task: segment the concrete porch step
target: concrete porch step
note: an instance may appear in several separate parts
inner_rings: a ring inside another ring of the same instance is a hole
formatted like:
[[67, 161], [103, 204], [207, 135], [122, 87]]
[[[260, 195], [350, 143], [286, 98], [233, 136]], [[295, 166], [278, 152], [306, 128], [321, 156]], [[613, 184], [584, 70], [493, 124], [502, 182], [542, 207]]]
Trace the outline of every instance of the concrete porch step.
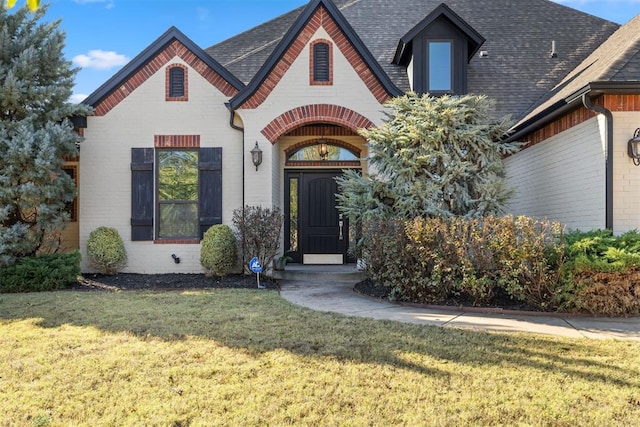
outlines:
[[312, 265], [288, 264], [284, 271], [273, 270], [272, 277], [279, 280], [311, 282], [316, 283], [346, 283], [355, 284], [365, 279], [366, 275], [357, 269], [355, 264], [337, 265]]

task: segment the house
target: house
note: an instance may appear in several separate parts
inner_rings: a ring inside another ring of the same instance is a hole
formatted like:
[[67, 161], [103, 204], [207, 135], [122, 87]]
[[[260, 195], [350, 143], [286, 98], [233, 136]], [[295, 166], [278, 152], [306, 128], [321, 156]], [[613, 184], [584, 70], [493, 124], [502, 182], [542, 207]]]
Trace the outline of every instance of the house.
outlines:
[[[311, 0], [307, 5], [204, 50], [176, 28], [169, 29], [84, 101], [94, 107], [95, 114], [87, 119], [79, 162], [79, 247], [84, 251], [89, 233], [98, 226], [114, 226], [124, 239], [130, 263], [125, 271], [143, 273], [198, 272], [201, 234], [214, 223], [231, 224], [232, 211], [246, 205], [280, 206], [285, 216], [283, 246], [297, 262], [308, 264], [347, 263], [346, 250], [355, 237], [346, 218], [341, 218], [335, 208], [336, 176], [349, 167], [367, 173], [367, 146], [356, 130], [382, 123], [384, 101], [412, 90], [420, 93], [443, 94], [483, 93], [496, 100], [497, 115], [509, 114], [517, 121], [512, 138], [528, 142], [526, 149], [506, 159], [509, 180], [517, 193], [508, 208], [514, 213], [555, 218], [575, 228], [611, 228], [617, 232], [640, 226], [640, 207], [632, 193], [640, 172], [627, 155], [627, 142], [640, 122], [640, 47], [640, 17], [621, 26], [547, 0], [450, 0]], [[171, 254], [180, 256], [181, 264], [174, 263]], [[251, 156], [260, 152], [260, 163]]]

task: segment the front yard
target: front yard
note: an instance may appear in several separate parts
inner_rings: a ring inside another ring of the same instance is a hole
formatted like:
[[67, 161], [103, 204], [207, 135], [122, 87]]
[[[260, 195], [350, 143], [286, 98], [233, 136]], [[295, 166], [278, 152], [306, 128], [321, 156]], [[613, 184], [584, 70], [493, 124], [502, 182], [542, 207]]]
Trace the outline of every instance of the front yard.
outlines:
[[498, 334], [417, 326], [319, 313], [293, 306], [274, 293], [249, 290], [202, 290], [174, 292], [63, 292], [28, 294], [0, 294], [0, 426], [127, 425], [420, 425], [567, 425], [640, 425], [640, 343], [628, 341], [573, 340], [521, 334]]

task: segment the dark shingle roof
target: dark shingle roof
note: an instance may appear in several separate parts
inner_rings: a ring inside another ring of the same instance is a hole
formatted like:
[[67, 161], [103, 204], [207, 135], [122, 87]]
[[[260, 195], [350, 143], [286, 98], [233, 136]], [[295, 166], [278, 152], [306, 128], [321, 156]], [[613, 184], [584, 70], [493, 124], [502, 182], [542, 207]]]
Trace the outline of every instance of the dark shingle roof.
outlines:
[[576, 67], [549, 93], [548, 97], [526, 116], [522, 119], [523, 123], [555, 105], [564, 103], [570, 97], [591, 83], [600, 82], [637, 82], [640, 78], [640, 14], [626, 24], [618, 29], [614, 34], [587, 57], [581, 64]]
[[[548, 92], [618, 28], [616, 24], [546, 0], [448, 0], [445, 4], [487, 40], [481, 49], [488, 52], [488, 56], [482, 58], [477, 55], [470, 61], [468, 73], [468, 88], [470, 93], [482, 93], [496, 99], [498, 114], [511, 114], [516, 118], [521, 118], [547, 97]], [[335, 4], [395, 85], [403, 90], [410, 90], [405, 67], [391, 64], [400, 38], [422, 21], [443, 0], [334, 0]], [[205, 50], [245, 84], [252, 79], [304, 8], [299, 8]], [[555, 39], [558, 55], [555, 59], [550, 57], [551, 44]]]

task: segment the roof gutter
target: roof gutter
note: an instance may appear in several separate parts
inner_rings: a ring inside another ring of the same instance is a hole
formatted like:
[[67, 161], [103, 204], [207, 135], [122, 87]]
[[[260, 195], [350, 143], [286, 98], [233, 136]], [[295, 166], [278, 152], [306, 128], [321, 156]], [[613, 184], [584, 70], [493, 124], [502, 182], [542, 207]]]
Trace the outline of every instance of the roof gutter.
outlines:
[[[234, 121], [236, 116], [236, 110], [232, 109], [229, 103], [225, 103], [230, 112], [230, 117], [229, 124], [232, 129], [240, 131], [242, 135], [242, 151], [244, 151], [245, 141], [245, 128], [240, 126], [235, 125]], [[244, 218], [245, 198], [245, 163], [244, 152], [241, 157], [242, 163], [242, 204], [243, 216]]]

